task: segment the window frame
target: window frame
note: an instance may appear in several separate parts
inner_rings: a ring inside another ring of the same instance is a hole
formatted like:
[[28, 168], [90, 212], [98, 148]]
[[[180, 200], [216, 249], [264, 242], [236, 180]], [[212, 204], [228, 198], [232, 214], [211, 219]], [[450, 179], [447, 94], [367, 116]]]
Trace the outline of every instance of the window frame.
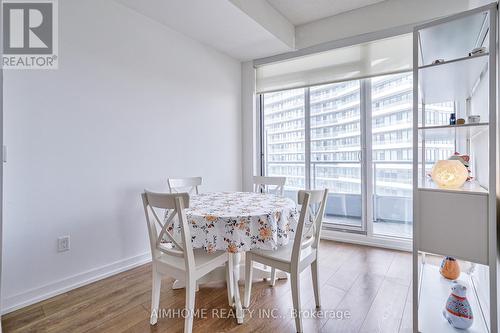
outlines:
[[[343, 82], [355, 81], [359, 81], [360, 119], [360, 156], [361, 178], [362, 186], [361, 191], [362, 203], [361, 226], [352, 226], [333, 223], [323, 223], [323, 229], [337, 232], [339, 231], [353, 233], [371, 237], [393, 239], [404, 242], [411, 241], [411, 238], [388, 235], [374, 234], [373, 226], [374, 220], [374, 213], [373, 200], [369, 200], [374, 195], [373, 158], [373, 153], [372, 114], [373, 109], [372, 98], [372, 81], [370, 77], [357, 80], [347, 80]], [[304, 139], [304, 155], [304, 174], [306, 189], [310, 189], [313, 176], [311, 170], [311, 106], [310, 100], [311, 94], [310, 89], [315, 86], [304, 87], [304, 130], [305, 134]], [[256, 94], [256, 101], [259, 122], [258, 126], [260, 132], [257, 138], [259, 142], [260, 174], [264, 176], [267, 172], [266, 167], [265, 154], [266, 144], [264, 136], [264, 97], [265, 93]], [[412, 74], [412, 71], [406, 71], [407, 74]]]

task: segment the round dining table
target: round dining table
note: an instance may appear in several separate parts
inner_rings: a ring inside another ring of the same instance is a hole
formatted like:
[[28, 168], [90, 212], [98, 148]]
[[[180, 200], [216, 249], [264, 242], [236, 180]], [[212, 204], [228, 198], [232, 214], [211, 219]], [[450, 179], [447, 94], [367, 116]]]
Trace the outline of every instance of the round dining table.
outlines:
[[229, 252], [232, 263], [232, 276], [228, 283], [232, 283], [232, 298], [238, 323], [243, 323], [243, 312], [239, 293], [238, 282], [240, 278], [241, 254], [252, 249], [259, 249], [274, 250], [281, 246], [287, 245], [293, 237], [294, 230], [297, 224], [299, 214], [295, 202], [289, 198], [279, 196], [274, 194], [247, 192], [212, 192], [191, 195], [189, 207], [184, 210], [190, 229], [193, 248], [201, 248], [209, 252], [220, 250]]

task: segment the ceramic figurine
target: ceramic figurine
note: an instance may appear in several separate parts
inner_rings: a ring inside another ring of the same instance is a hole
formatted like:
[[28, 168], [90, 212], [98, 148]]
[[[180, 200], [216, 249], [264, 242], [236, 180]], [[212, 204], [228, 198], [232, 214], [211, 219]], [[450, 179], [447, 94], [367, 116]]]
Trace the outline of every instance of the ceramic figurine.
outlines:
[[467, 329], [472, 326], [473, 322], [473, 315], [471, 307], [466, 297], [467, 288], [463, 285], [459, 283], [454, 283], [451, 289], [451, 293], [446, 303], [445, 309], [443, 310], [443, 314], [446, 320], [454, 327], [458, 329]]
[[452, 156], [447, 159], [452, 160], [457, 160], [464, 164], [465, 167], [467, 168], [469, 175], [467, 179], [467, 181], [469, 181], [473, 178], [471, 177], [470, 162], [470, 156], [466, 154], [461, 154], [457, 152], [455, 152]]
[[455, 258], [451, 257], [445, 257], [442, 261], [441, 263], [440, 270], [441, 275], [447, 279], [451, 280], [455, 280], [459, 277], [460, 273], [460, 267], [457, 260]]

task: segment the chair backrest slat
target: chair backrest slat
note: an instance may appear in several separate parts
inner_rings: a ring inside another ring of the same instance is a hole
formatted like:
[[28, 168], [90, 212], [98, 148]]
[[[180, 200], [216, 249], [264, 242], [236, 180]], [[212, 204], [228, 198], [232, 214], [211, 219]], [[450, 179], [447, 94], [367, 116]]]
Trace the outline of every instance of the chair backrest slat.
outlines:
[[253, 179], [254, 188], [254, 192], [260, 193], [262, 192], [266, 193], [270, 193], [282, 196], [284, 195], [284, 188], [286, 181], [286, 177], [280, 177], [258, 176], [254, 176]]
[[[194, 257], [189, 228], [185, 214], [184, 209], [189, 207], [189, 193], [178, 193], [170, 194], [145, 191], [142, 196], [148, 229], [153, 260], [157, 258], [161, 253], [172, 256], [180, 257], [184, 258], [186, 269], [190, 266], [194, 266]], [[175, 221], [176, 217], [181, 229], [181, 239], [179, 242], [169, 230], [169, 228]], [[164, 210], [168, 210], [168, 215], [162, 222], [156, 209]], [[159, 233], [156, 225], [160, 225]]]
[[292, 251], [292, 260], [296, 262], [300, 261], [300, 257], [302, 248], [302, 242], [304, 226], [306, 218], [308, 215], [310, 195], [309, 193], [304, 193], [302, 200], [303, 203], [296, 229]]
[[311, 246], [314, 248], [318, 248], [319, 243], [326, 204], [328, 197], [328, 188], [323, 190], [302, 190], [298, 192], [298, 204], [302, 206], [303, 210], [305, 203], [305, 198], [306, 194], [309, 194], [308, 213], [308, 217], [310, 224], [306, 232], [301, 236], [303, 237], [302, 244], [302, 249]]
[[199, 187], [202, 183], [202, 177], [189, 177], [187, 178], [168, 178], [167, 181], [170, 193], [177, 193], [186, 192], [190, 194], [199, 194]]
[[178, 214], [182, 227], [181, 226], [181, 231], [184, 247], [184, 254], [185, 264], [186, 270], [190, 271], [195, 268], [195, 263], [190, 231], [184, 209], [184, 201], [183, 197], [176, 197], [175, 202], [176, 200], [176, 209], [179, 213]]
[[166, 249], [168, 253], [169, 252], [179, 252], [177, 251], [169, 251], [168, 248], [162, 245], [163, 240], [166, 238], [177, 248], [183, 249], [182, 245], [180, 245], [177, 241], [173, 236], [173, 235], [168, 232], [169, 227], [173, 227], [174, 219], [178, 214], [177, 209], [172, 210], [166, 219], [166, 221], [162, 224], [155, 210], [150, 208], [156, 221], [160, 225], [161, 229], [156, 242], [157, 246], [161, 248], [164, 253]]

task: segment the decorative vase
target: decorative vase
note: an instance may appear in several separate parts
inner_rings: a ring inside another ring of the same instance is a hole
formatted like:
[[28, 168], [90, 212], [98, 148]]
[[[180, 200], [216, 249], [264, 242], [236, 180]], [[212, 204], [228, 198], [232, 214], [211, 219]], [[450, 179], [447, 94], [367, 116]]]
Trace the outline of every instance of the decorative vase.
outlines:
[[443, 314], [446, 320], [454, 327], [458, 329], [467, 329], [472, 326], [473, 322], [473, 316], [472, 309], [466, 297], [467, 288], [463, 285], [459, 283], [454, 283], [451, 289], [451, 293], [446, 303], [446, 307], [443, 311]]
[[458, 262], [455, 258], [451, 257], [445, 257], [442, 261], [441, 263], [440, 270], [441, 275], [447, 279], [451, 280], [455, 280], [459, 277], [460, 273], [460, 267]]

